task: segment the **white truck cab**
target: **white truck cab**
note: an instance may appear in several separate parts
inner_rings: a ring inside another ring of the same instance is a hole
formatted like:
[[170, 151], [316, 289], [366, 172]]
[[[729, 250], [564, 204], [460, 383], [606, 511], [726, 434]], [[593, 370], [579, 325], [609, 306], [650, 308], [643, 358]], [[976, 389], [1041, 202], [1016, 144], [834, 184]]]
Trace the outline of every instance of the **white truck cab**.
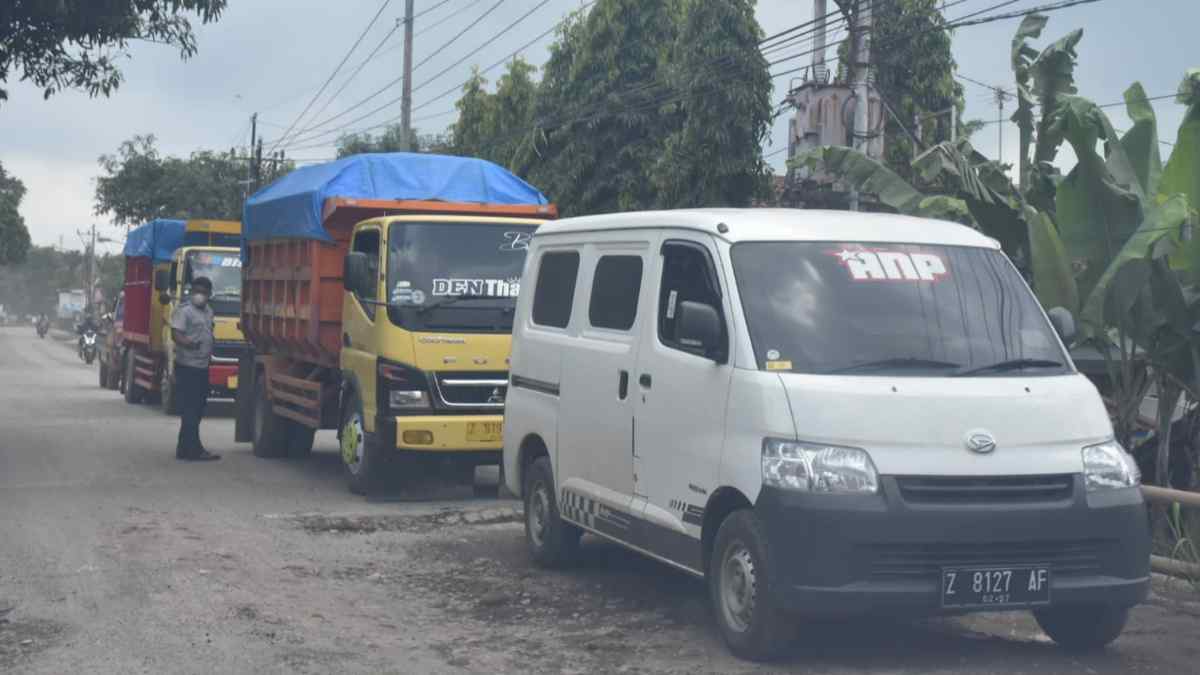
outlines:
[[1052, 323], [995, 241], [961, 225], [892, 215], [794, 210], [700, 210], [616, 214], [563, 220], [542, 225], [532, 240], [515, 317], [511, 373], [504, 425], [504, 471], [508, 488], [525, 500], [527, 542], [537, 562], [562, 565], [576, 554], [582, 532], [595, 534], [707, 580], [715, 615], [729, 648], [744, 658], [770, 658], [786, 645], [796, 617], [852, 613], [927, 614], [1030, 609], [1052, 639], [1075, 648], [1101, 647], [1120, 635], [1129, 608], [1144, 599], [1149, 585], [1149, 536], [1136, 465], [1118, 444], [1096, 388], [1075, 370], [1057, 332], [1070, 320]]

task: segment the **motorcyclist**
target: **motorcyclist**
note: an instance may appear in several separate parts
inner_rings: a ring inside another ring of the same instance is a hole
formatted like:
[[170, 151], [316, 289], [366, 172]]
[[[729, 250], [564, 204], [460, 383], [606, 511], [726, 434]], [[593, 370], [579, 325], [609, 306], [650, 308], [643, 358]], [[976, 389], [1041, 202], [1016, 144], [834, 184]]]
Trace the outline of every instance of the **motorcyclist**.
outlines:
[[95, 320], [90, 313], [85, 313], [82, 319], [76, 328], [77, 332], [79, 336], [78, 341], [78, 351], [81, 357], [83, 353], [84, 337], [90, 330], [93, 334], [98, 332], [98, 326]]

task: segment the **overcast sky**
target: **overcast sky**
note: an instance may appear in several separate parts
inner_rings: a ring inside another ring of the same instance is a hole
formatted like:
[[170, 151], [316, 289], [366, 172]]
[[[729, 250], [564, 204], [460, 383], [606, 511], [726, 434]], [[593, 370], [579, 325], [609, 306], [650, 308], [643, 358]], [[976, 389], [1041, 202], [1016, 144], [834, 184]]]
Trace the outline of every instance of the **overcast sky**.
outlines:
[[[91, 223], [108, 224], [93, 215], [93, 178], [100, 172], [95, 160], [135, 134], [154, 133], [164, 154], [184, 155], [196, 149], [226, 149], [249, 142], [249, 115], [257, 110], [269, 147], [297, 117], [379, 8], [382, 0], [233, 0], [219, 23], [197, 28], [200, 53], [184, 63], [171, 48], [138, 43], [123, 66], [125, 84], [109, 99], [93, 99], [71, 91], [43, 100], [39, 89], [16, 81], [20, 73], [9, 73], [9, 100], [0, 106], [0, 158], [7, 171], [23, 180], [30, 191], [21, 208], [35, 243], [79, 247], [76, 230]], [[1076, 75], [1080, 93], [1100, 103], [1117, 102], [1130, 82], [1140, 80], [1150, 97], [1174, 92], [1186, 68], [1200, 66], [1194, 31], [1200, 24], [1200, 3], [1195, 0], [1105, 0], [1052, 13], [1043, 45], [1077, 27], [1085, 28]], [[432, 0], [416, 0], [417, 12], [415, 50], [416, 63], [434, 55], [413, 74], [419, 86], [543, 2], [539, 0], [505, 0], [484, 20], [444, 50], [435, 51], [496, 2], [486, 0]], [[422, 132], [439, 132], [451, 123], [455, 96], [429, 100], [466, 79], [471, 65], [490, 66], [562, 19], [581, 0], [550, 0], [513, 30], [414, 93], [414, 125]], [[962, 75], [1011, 89], [1010, 43], [1016, 19], [956, 30], [953, 52]], [[400, 76], [402, 31], [395, 31], [377, 55], [327, 108], [320, 99], [299, 127], [332, 117]], [[767, 35], [812, 19], [812, 0], [759, 0], [757, 15]], [[329, 97], [393, 26], [403, 11], [404, 0], [393, 0], [324, 96]], [[1007, 122], [988, 126], [976, 136], [977, 148], [995, 158], [1002, 128], [1004, 158], [1016, 157], [1016, 127]], [[966, 83], [967, 118], [996, 119], [997, 111], [991, 91]], [[1161, 139], [1173, 141], [1184, 109], [1169, 99], [1155, 102]], [[320, 159], [334, 156], [330, 136], [289, 143], [289, 154], [298, 159]], [[331, 130], [400, 95], [398, 85], [323, 128]], [[961, 0], [945, 11], [950, 20], [996, 5], [996, 0]], [[350, 127], [350, 131], [399, 117], [398, 103]], [[523, 51], [527, 61], [542, 64], [551, 35]], [[786, 144], [786, 118], [776, 122], [768, 153]], [[1121, 106], [1106, 109], [1119, 130], [1130, 124]], [[1017, 0], [1002, 11], [1035, 7], [1049, 0]], [[781, 99], [788, 77], [776, 79], [775, 101]], [[783, 153], [770, 158], [782, 172]], [[120, 236], [117, 228], [105, 227], [111, 236]], [[1172, 148], [1162, 145], [1164, 161]]]

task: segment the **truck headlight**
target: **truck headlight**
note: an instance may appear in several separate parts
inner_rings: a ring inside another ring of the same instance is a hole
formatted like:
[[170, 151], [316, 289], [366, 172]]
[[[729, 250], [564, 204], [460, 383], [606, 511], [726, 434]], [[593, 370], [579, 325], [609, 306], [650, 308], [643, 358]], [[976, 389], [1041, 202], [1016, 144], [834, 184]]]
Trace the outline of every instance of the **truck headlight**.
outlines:
[[878, 475], [871, 459], [864, 449], [769, 438], [764, 441], [762, 453], [762, 478], [765, 485], [791, 490], [818, 493], [878, 493]]
[[388, 404], [391, 409], [416, 408], [428, 408], [429, 404], [426, 392], [417, 390], [389, 390], [388, 397]]
[[1108, 489], [1134, 487], [1140, 483], [1141, 475], [1133, 457], [1127, 453], [1121, 445], [1114, 440], [1082, 448], [1082, 455], [1086, 484], [1088, 492]]
[[403, 365], [385, 361], [381, 359], [378, 363], [378, 394], [380, 403], [386, 402], [387, 409], [393, 412], [430, 409], [430, 401], [427, 380], [424, 374], [417, 370]]

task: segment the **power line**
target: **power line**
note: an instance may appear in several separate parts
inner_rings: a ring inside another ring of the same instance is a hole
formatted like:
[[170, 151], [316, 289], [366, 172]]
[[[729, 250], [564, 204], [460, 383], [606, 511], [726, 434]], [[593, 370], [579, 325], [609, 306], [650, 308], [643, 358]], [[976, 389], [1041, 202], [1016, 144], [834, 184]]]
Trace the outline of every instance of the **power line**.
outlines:
[[432, 12], [451, 1], [452, 0], [443, 0], [437, 3], [430, 7], [420, 12], [418, 12], [413, 16], [413, 20], [420, 18], [426, 14]]
[[342, 68], [390, 3], [392, 0], [384, 0], [380, 7], [333, 72], [289, 127], [287, 131], [272, 145], [270, 152], [272, 152], [283, 142], [329, 85]]
[[[371, 94], [348, 107], [342, 111], [320, 122], [308, 126], [306, 132], [313, 132], [346, 115], [351, 113], [404, 80], [402, 76], [392, 80]], [[369, 112], [335, 129], [325, 131], [312, 135], [298, 134], [291, 141], [299, 143], [305, 143], [319, 137], [345, 129], [388, 107], [397, 103], [401, 100], [402, 96], [388, 101]], [[465, 28], [420, 62], [412, 67], [413, 72], [443, 51], [460, 37], [479, 23], [507, 0], [498, 0], [494, 4]]]

